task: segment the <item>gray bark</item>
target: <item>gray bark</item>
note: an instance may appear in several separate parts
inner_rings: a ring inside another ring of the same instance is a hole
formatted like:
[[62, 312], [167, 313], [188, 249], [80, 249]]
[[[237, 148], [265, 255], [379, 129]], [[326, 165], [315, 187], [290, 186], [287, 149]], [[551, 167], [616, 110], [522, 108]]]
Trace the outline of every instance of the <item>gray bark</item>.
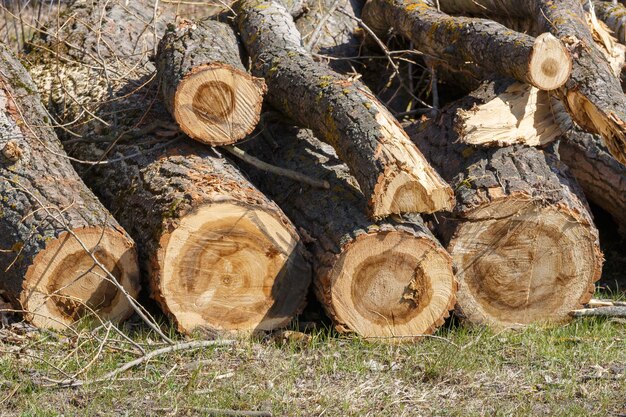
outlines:
[[[237, 2], [235, 7], [238, 12], [238, 23], [242, 38], [253, 62], [252, 74], [264, 78], [268, 86], [268, 101], [302, 126], [309, 128], [334, 147], [340, 158], [347, 164], [369, 202], [368, 207], [374, 215], [383, 216], [390, 212], [377, 212], [377, 200], [385, 193], [386, 179], [393, 172], [405, 171], [411, 176], [421, 158], [419, 151], [406, 141], [403, 132], [400, 138], [389, 134], [389, 129], [400, 129], [396, 121], [360, 82], [351, 80], [332, 71], [325, 66], [314, 61], [309, 53], [303, 48], [301, 37], [287, 11], [277, 3], [251, 0]], [[432, 197], [449, 203], [448, 188], [429, 167], [425, 166], [424, 170], [441, 197]], [[431, 212], [441, 209], [440, 204], [428, 200], [430, 196], [425, 196], [422, 206], [400, 211], [422, 211]], [[399, 166], [398, 156], [408, 158]], [[410, 149], [398, 150], [406, 144]]]

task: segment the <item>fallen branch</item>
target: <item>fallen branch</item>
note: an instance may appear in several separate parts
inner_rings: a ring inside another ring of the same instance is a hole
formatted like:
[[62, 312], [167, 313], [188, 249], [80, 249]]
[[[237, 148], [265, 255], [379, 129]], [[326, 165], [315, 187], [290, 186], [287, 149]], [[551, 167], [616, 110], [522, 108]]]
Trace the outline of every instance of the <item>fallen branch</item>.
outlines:
[[294, 170], [287, 169], [272, 165], [250, 155], [242, 149], [232, 145], [227, 145], [222, 147], [232, 155], [253, 166], [261, 170], [285, 177], [301, 183], [310, 185], [317, 188], [329, 189], [330, 187], [328, 181], [312, 178]]
[[618, 318], [626, 317], [626, 307], [620, 306], [614, 306], [610, 307], [603, 307], [583, 309], [574, 310], [570, 312], [570, 315], [574, 317], [620, 317]]
[[123, 372], [152, 359], [158, 356], [169, 353], [215, 346], [225, 346], [235, 344], [235, 340], [213, 340], [209, 341], [193, 341], [184, 343], [180, 343], [152, 351], [143, 356], [132, 361], [128, 362], [103, 376], [99, 378], [91, 380], [70, 379], [58, 380], [46, 379], [53, 384], [48, 386], [56, 386], [61, 388], [65, 388], [81, 386], [104, 382], [109, 382], [118, 375]]

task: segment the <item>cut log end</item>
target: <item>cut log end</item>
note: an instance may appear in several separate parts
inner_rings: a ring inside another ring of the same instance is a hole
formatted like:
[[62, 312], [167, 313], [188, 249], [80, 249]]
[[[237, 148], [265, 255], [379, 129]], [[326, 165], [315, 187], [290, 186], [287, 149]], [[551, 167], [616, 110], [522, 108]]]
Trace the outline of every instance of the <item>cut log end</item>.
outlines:
[[[181, 331], [188, 332], [198, 327], [221, 331], [238, 330], [269, 330], [286, 325], [303, 306], [310, 279], [300, 254], [299, 241], [294, 231], [273, 214], [259, 208], [226, 202], [201, 207], [192, 214], [185, 216], [173, 232], [162, 239], [162, 248], [159, 255], [162, 271], [160, 296], [165, 303], [164, 308], [174, 316]], [[302, 268], [302, 274], [298, 273], [297, 268]]]
[[201, 142], [214, 146], [232, 144], [242, 139], [252, 132], [259, 120], [265, 87], [263, 81], [255, 78], [244, 72], [226, 65], [218, 64], [211, 64], [196, 68], [179, 83], [174, 100], [174, 117], [183, 131], [191, 137]]
[[382, 135], [379, 139], [380, 144], [377, 153], [381, 159], [387, 161], [385, 171], [380, 175], [372, 196], [370, 205], [373, 217], [378, 218], [392, 214], [409, 213], [431, 213], [444, 210], [451, 210], [455, 205], [454, 194], [451, 188], [430, 165], [393, 116], [376, 101], [372, 100], [369, 104], [377, 111], [376, 120], [379, 124]]
[[458, 109], [454, 126], [459, 134], [460, 142], [473, 145], [502, 147], [519, 143], [531, 146], [542, 146], [554, 141], [571, 128], [572, 124], [569, 116], [560, 101], [552, 94], [529, 85], [515, 82], [511, 84], [505, 91], [489, 101], [481, 105], [475, 105], [469, 109]]
[[120, 321], [129, 317], [133, 311], [130, 303], [125, 294], [110, 281], [105, 272], [94, 261], [91, 255], [81, 245], [81, 241], [93, 255], [117, 280], [131, 297], [136, 297], [139, 289], [139, 272], [134, 244], [124, 235], [114, 230], [97, 228], [86, 228], [72, 231], [80, 241], [67, 232], [47, 244], [44, 250], [40, 252], [26, 274], [20, 301], [26, 317], [34, 326], [58, 329], [63, 329], [82, 317], [96, 313], [103, 320]]
[[372, 217], [381, 218], [394, 213], [409, 213], [413, 212], [424, 213], [432, 213], [444, 210], [451, 210], [454, 205], [454, 195], [449, 186], [441, 182], [438, 177], [432, 178], [427, 175], [428, 171], [424, 170], [422, 178], [416, 179], [414, 175], [401, 171], [393, 175], [388, 172], [381, 178], [380, 191], [373, 196], [375, 200], [372, 204]]
[[539, 322], [559, 323], [569, 320], [569, 311], [580, 307], [591, 298], [594, 288], [594, 283], [600, 276], [602, 260], [596, 237], [587, 225], [579, 221], [574, 213], [549, 207], [542, 208], [528, 201], [518, 200], [516, 204], [507, 200], [483, 207], [473, 214], [472, 219], [460, 226], [448, 248], [455, 262], [461, 268], [457, 273], [459, 284], [457, 311], [471, 323], [480, 323], [500, 327], [511, 327]]
[[536, 38], [529, 63], [529, 77], [531, 84], [542, 90], [554, 90], [564, 85], [571, 75], [572, 67], [572, 58], [562, 42], [550, 33], [543, 33]]
[[441, 324], [454, 304], [456, 286], [450, 256], [442, 249], [436, 248], [430, 240], [417, 238], [403, 231], [362, 235], [346, 247], [329, 275], [330, 290], [323, 295], [336, 323], [340, 323], [338, 330], [351, 330], [364, 337], [384, 338], [391, 342], [402, 342], [416, 339], [417, 335], [430, 334]]

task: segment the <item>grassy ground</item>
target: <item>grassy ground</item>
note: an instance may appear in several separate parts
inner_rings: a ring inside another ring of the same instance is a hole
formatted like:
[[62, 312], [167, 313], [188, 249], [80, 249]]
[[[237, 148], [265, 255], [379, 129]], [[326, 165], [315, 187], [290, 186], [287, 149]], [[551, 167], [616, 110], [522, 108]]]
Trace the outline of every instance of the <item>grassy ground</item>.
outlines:
[[[450, 322], [433, 337], [411, 345], [389, 346], [338, 335], [327, 329], [317, 329], [305, 334], [264, 336], [238, 340], [235, 344], [164, 354], [107, 380], [73, 388], [57, 388], [49, 379], [63, 379], [80, 371], [81, 380], [92, 381], [142, 355], [135, 346], [107, 327], [65, 335], [27, 331], [14, 326], [0, 330], [0, 416], [213, 415], [209, 409], [264, 410], [276, 416], [404, 416], [437, 415], [444, 416], [507, 415], [626, 416], [626, 321], [586, 318], [561, 327], [545, 328], [535, 327], [520, 331], [493, 332], [483, 328], [465, 328]], [[124, 329], [138, 345], [149, 351], [162, 347], [144, 326], [130, 324]]]

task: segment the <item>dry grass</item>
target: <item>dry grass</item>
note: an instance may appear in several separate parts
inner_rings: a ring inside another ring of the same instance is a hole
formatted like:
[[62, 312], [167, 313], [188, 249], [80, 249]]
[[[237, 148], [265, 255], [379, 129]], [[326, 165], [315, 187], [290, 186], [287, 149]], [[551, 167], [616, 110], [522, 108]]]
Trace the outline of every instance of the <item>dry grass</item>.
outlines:
[[[512, 415], [617, 416], [626, 414], [626, 322], [613, 320], [585, 320], [554, 328], [533, 327], [525, 330], [496, 333], [484, 328], [466, 328], [450, 323], [438, 332], [439, 338], [428, 338], [417, 344], [397, 346], [374, 344], [352, 337], [340, 337], [327, 329], [313, 330], [304, 340], [266, 335], [251, 339], [240, 339], [233, 345], [164, 354], [106, 381], [73, 388], [60, 388], [49, 381], [77, 373], [86, 381], [97, 379], [126, 362], [142, 356], [140, 349], [103, 328], [66, 335], [36, 331], [25, 332], [17, 327], [0, 329], [0, 416], [111, 415], [211, 415], [207, 409], [264, 410], [278, 416], [320, 416]], [[124, 330], [137, 345], [148, 351], [161, 347], [144, 326], [130, 324]]]

